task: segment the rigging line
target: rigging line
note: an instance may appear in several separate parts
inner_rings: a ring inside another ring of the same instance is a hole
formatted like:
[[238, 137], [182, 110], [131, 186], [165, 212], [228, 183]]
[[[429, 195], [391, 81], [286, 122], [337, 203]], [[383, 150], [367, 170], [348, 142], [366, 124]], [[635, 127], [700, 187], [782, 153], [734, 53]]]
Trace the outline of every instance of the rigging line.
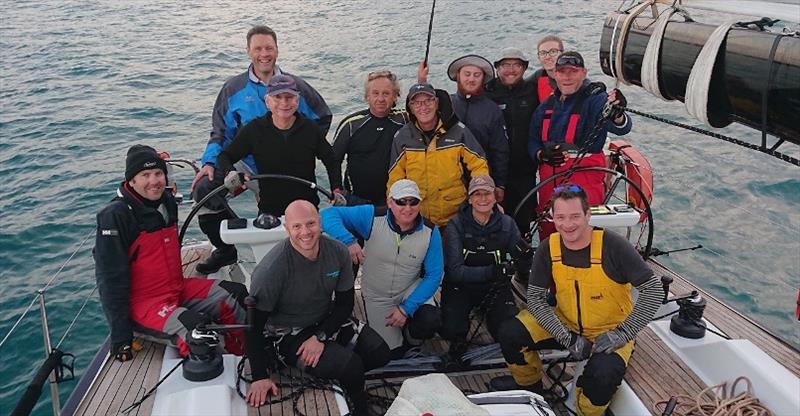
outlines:
[[57, 271], [46, 284], [41, 290], [42, 292], [46, 291], [49, 287], [55, 280], [66, 266], [75, 256], [89, 239], [93, 235], [95, 234], [96, 230], [93, 228], [70, 256], [60, 267]]
[[39, 295], [38, 292], [33, 298], [31, 302], [28, 306], [8, 332], [0, 342], [0, 349], [4, 345], [6, 341], [19, 325], [26, 315], [32, 308], [38, 299]]
[[800, 166], [800, 159], [791, 156], [773, 149], [766, 148], [738, 139], [696, 127], [657, 116], [630, 108], [624, 108], [625, 111], [671, 125], [725, 141], [736, 145], [767, 154], [796, 166]]
[[[726, 256], [708, 247], [705, 243], [700, 250], [706, 250], [715, 255], [723, 259], [729, 260], [733, 263], [736, 263], [742, 269], [754, 275], [758, 276], [763, 279], [760, 281], [769, 281], [768, 276], [764, 273], [744, 264], [736, 259], [732, 256]], [[674, 228], [670, 230], [680, 235], [690, 242], [695, 241], [684, 233]], [[789, 284], [779, 279], [778, 282], [794, 290], [797, 289], [790, 284]]]
[[95, 284], [92, 291], [86, 296], [82, 305], [67, 328], [62, 336], [54, 348], [59, 350], [59, 348], [70, 332], [79, 317], [85, 308], [89, 300], [94, 294], [98, 287]]

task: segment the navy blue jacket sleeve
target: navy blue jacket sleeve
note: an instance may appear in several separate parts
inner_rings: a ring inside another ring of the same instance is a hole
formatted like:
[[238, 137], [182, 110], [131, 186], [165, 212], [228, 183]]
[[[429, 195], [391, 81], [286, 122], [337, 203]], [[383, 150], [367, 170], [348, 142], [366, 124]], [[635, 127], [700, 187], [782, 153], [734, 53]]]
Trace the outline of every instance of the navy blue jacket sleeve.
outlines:
[[127, 207], [121, 200], [112, 203], [97, 214], [97, 228], [96, 241], [94, 250], [95, 272], [101, 303], [109, 324], [111, 342], [113, 347], [132, 342], [133, 337], [129, 309], [130, 279], [130, 264], [128, 255], [129, 249], [135, 238], [132, 234], [136, 233]]

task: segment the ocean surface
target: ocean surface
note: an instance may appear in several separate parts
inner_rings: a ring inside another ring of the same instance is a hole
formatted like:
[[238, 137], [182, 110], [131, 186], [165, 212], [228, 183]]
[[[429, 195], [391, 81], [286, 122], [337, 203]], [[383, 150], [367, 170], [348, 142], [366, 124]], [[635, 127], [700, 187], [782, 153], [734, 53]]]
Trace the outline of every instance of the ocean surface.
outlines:
[[[110, 199], [123, 176], [125, 150], [134, 143], [148, 144], [182, 158], [199, 158], [208, 140], [212, 105], [224, 80], [246, 69], [245, 33], [254, 24], [268, 24], [278, 32], [281, 68], [305, 78], [324, 96], [335, 115], [334, 127], [346, 114], [364, 108], [362, 83], [368, 71], [390, 69], [398, 73], [406, 90], [413, 82], [417, 65], [424, 54], [430, 3], [385, 1], [154, 2], [82, 1], [5, 2], [0, 28], [0, 335], [4, 337], [30, 304], [36, 290], [44, 286], [73, 253], [77, 252], [46, 291], [51, 334], [55, 345], [87, 298], [88, 304], [60, 348], [75, 355], [77, 379], [108, 332], [96, 293], [91, 255], [96, 212]], [[800, 345], [797, 321], [792, 319], [800, 278], [800, 170], [782, 161], [633, 115], [634, 131], [626, 138], [650, 158], [655, 175], [655, 246], [665, 250], [702, 244], [704, 249], [664, 256], [660, 260], [795, 345]], [[521, 47], [534, 61], [535, 41], [552, 32], [565, 38], [568, 48], [584, 52], [592, 78], [612, 84], [599, 70], [598, 51], [603, 17], [620, 2], [582, 1], [438, 1], [430, 53], [432, 84], [453, 91], [456, 87], [445, 75], [447, 64], [462, 54], [477, 53], [493, 60], [504, 46]], [[38, 307], [33, 308], [0, 351], [0, 413], [8, 415], [44, 356]], [[622, 87], [632, 107], [694, 125], [679, 102], [661, 102], [635, 87]], [[719, 132], [754, 142], [760, 139], [759, 133], [734, 125]], [[192, 174], [180, 168], [176, 174], [180, 189], [187, 194]], [[51, 414], [48, 387], [34, 414]], [[246, 213], [255, 212], [251, 195], [236, 204]], [[76, 383], [60, 384], [62, 404]], [[783, 149], [797, 158], [799, 149], [788, 144]], [[195, 225], [189, 237], [201, 237]]]

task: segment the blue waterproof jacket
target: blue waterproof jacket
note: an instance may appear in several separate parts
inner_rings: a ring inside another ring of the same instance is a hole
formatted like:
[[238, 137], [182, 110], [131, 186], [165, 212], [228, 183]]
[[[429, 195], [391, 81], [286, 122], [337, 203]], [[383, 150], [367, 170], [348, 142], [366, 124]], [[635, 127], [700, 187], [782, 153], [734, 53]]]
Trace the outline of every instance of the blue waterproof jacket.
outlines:
[[[201, 160], [201, 166], [208, 164], [215, 166], [219, 155], [232, 141], [239, 129], [254, 119], [267, 113], [268, 109], [264, 99], [267, 92], [267, 86], [252, 73], [252, 64], [246, 72], [233, 77], [226, 81], [219, 93], [214, 106], [212, 117], [212, 129], [206, 149]], [[296, 81], [300, 94], [300, 100], [298, 112], [307, 118], [315, 122], [325, 137], [330, 126], [332, 118], [331, 112], [325, 101], [318, 92], [300, 77], [282, 71], [276, 65], [275, 75], [281, 74], [292, 76]], [[258, 172], [252, 155], [247, 155], [243, 160], [254, 172]]]

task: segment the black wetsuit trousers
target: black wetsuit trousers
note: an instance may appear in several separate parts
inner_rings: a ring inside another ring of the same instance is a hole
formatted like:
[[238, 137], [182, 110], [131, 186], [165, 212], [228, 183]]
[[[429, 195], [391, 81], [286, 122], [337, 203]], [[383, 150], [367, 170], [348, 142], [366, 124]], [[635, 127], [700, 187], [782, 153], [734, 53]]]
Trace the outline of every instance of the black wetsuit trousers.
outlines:
[[494, 339], [498, 341], [497, 332], [500, 324], [505, 320], [514, 318], [519, 311], [514, 302], [509, 283], [504, 284], [486, 283], [453, 285], [445, 283], [442, 287], [441, 307], [442, 311], [442, 327], [440, 333], [443, 338], [450, 341], [462, 340], [466, 338], [470, 323], [469, 316], [473, 308], [483, 307], [484, 323]]
[[388, 345], [384, 342], [380, 335], [368, 326], [363, 327], [354, 348], [347, 348], [354, 334], [353, 327], [342, 327], [335, 339], [325, 342], [325, 347], [317, 365], [312, 368], [303, 366], [296, 353], [302, 343], [314, 335], [318, 329], [314, 327], [307, 328], [295, 335], [286, 335], [278, 346], [279, 352], [284, 358], [288, 365], [302, 368], [308, 374], [324, 379], [336, 379], [351, 399], [355, 405], [356, 415], [363, 412], [367, 405], [364, 389], [364, 372], [384, 366], [390, 359], [390, 353]]

